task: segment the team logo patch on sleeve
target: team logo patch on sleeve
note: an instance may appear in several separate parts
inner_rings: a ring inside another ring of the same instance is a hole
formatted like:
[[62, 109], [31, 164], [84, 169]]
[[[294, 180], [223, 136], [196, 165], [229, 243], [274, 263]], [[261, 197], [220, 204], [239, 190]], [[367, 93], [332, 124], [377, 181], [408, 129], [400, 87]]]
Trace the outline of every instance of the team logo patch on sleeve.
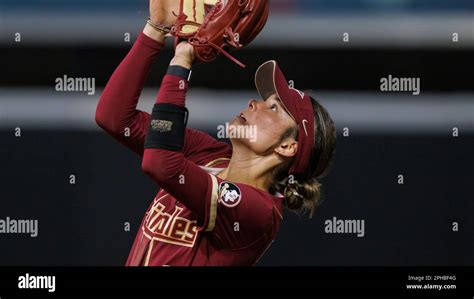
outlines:
[[218, 202], [230, 208], [235, 207], [240, 203], [242, 196], [241, 191], [238, 186], [232, 183], [228, 182], [222, 182], [219, 186], [219, 200]]

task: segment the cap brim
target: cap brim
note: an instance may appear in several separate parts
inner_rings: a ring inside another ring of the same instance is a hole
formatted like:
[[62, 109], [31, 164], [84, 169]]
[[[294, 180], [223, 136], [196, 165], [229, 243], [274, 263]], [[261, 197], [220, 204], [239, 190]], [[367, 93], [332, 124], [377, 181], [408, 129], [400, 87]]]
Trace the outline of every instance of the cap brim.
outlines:
[[289, 108], [291, 105], [291, 92], [287, 81], [283, 73], [275, 60], [271, 60], [266, 62], [259, 67], [256, 72], [255, 77], [255, 83], [257, 90], [264, 101], [272, 95], [276, 93], [279, 98], [283, 106], [290, 116], [296, 121], [296, 117]]
[[277, 93], [276, 87], [274, 82], [276, 66], [277, 66], [276, 61], [272, 60], [273, 61], [268, 61], [261, 65], [256, 72], [255, 77], [255, 84], [258, 91], [261, 97], [265, 100], [273, 94]]

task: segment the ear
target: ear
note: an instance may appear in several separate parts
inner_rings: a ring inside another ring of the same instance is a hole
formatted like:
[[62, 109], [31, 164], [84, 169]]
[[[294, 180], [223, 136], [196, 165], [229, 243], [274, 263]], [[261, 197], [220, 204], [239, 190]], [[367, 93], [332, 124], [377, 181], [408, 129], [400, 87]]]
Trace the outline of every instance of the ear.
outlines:
[[296, 155], [296, 154], [298, 147], [298, 142], [296, 141], [292, 138], [287, 138], [277, 147], [275, 148], [275, 152], [284, 157], [286, 157], [290, 158]]

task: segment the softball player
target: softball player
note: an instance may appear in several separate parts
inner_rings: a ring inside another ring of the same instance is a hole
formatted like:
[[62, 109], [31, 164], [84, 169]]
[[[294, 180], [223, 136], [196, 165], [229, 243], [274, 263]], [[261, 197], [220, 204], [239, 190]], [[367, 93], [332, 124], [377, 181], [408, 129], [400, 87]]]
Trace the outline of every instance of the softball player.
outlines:
[[[231, 139], [231, 145], [216, 140], [207, 134], [186, 127], [188, 114], [185, 105], [189, 74], [194, 60], [193, 47], [184, 42], [179, 44], [162, 83], [155, 105], [151, 114], [136, 109], [139, 97], [150, 69], [164, 46], [165, 33], [147, 24], [130, 51], [112, 75], [100, 99], [96, 113], [96, 121], [103, 129], [142, 158], [142, 169], [161, 188], [146, 212], [126, 263], [130, 266], [237, 266], [254, 265], [274, 240], [282, 222], [283, 208], [299, 212], [307, 211], [312, 215], [321, 197], [321, 184], [316, 180], [327, 174], [335, 149], [336, 140], [334, 123], [327, 112], [319, 103], [303, 92], [289, 87], [283, 74], [275, 61], [266, 62], [256, 71], [255, 82], [262, 99], [249, 101], [248, 106], [231, 121], [231, 126], [253, 126], [257, 131], [257, 139], [241, 138]], [[164, 11], [166, 7], [154, 4], [150, 11]], [[165, 24], [168, 19], [156, 20]]]

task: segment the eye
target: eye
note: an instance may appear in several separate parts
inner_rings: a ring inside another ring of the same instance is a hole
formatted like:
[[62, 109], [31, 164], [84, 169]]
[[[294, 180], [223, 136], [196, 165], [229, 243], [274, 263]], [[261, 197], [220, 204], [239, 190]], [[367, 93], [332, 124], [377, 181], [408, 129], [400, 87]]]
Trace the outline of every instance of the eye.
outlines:
[[279, 111], [278, 110], [278, 106], [276, 104], [272, 104], [270, 107], [271, 110], [275, 112]]

